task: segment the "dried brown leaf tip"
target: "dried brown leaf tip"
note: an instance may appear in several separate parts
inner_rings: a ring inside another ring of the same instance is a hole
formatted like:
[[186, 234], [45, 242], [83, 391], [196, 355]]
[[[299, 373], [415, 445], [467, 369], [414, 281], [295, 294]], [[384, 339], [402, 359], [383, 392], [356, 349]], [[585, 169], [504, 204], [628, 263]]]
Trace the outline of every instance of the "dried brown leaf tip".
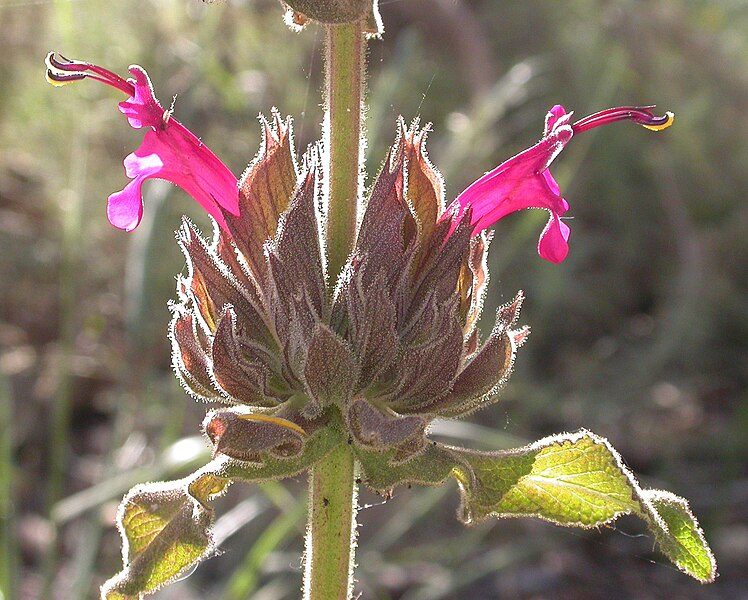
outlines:
[[488, 275], [486, 264], [487, 236], [473, 237], [469, 209], [458, 218], [445, 212], [441, 176], [428, 159], [424, 143], [428, 129], [399, 120], [396, 139], [369, 191], [353, 252], [336, 283], [329, 280], [325, 271], [324, 212], [318, 147], [312, 146], [298, 162], [293, 152], [291, 124], [275, 113], [271, 124], [263, 120], [264, 145], [241, 182], [241, 216], [226, 215], [227, 226], [206, 242], [187, 220], [177, 235], [188, 261], [188, 276], [179, 280], [180, 302], [174, 306], [172, 329], [175, 368], [189, 392], [207, 401], [221, 401], [235, 407], [209, 413], [204, 428], [216, 452], [244, 462], [293, 456], [303, 452], [310, 432], [326, 426], [343, 427], [353, 443], [368, 451], [392, 451], [392, 463], [404, 463], [423, 452], [429, 422], [436, 417], [459, 417], [491, 402], [511, 372], [516, 349], [526, 335], [525, 329], [514, 331], [522, 296], [499, 310], [496, 327], [482, 346], [476, 328]]

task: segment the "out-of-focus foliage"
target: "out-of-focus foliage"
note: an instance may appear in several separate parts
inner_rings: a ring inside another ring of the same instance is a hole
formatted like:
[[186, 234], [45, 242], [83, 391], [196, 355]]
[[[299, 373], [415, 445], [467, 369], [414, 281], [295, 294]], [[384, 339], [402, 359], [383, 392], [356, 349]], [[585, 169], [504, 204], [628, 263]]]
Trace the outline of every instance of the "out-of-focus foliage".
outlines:
[[[575, 138], [553, 167], [574, 215], [570, 257], [559, 267], [538, 259], [534, 246], [543, 214], [517, 214], [499, 223], [490, 253], [492, 284], [484, 315], [524, 288], [527, 298], [522, 319], [534, 328], [501, 403], [464, 423], [439, 426], [435, 433], [480, 448], [510, 447], [552, 432], [587, 427], [609, 438], [648, 487], [666, 487], [690, 499], [720, 563], [721, 578], [704, 588], [665, 565], [637, 520], [622, 520], [602, 536], [571, 533], [540, 522], [488, 522], [463, 530], [454, 520], [455, 494], [437, 490], [400, 491], [383, 506], [365, 496], [359, 548], [359, 587], [367, 598], [739, 598], [748, 584], [742, 569], [748, 559], [748, 394], [748, 206], [745, 202], [748, 179], [748, 8], [740, 0], [634, 0], [498, 3], [492, 0], [381, 0], [385, 39], [370, 43], [369, 173], [375, 174], [400, 114], [434, 121], [429, 155], [446, 176], [448, 200], [483, 172], [538, 139], [546, 109], [557, 101], [581, 115], [612, 105], [654, 102], [676, 113], [676, 125], [658, 136], [624, 123]], [[148, 187], [144, 224], [132, 235], [113, 230], [104, 217], [105, 197], [126, 183], [121, 161], [140, 139], [115, 109], [116, 91], [84, 83], [58, 91], [44, 83], [42, 59], [52, 49], [123, 72], [131, 62], [147, 67], [163, 103], [176, 94], [175, 113], [239, 175], [260, 143], [256, 114], [273, 106], [295, 117], [298, 148], [319, 137], [320, 31], [289, 34], [276, 1], [127, 0], [119, 3], [11, 0], [0, 6], [0, 78], [0, 361], [3, 446], [0, 450], [0, 590], [12, 579], [12, 598], [63, 598], [87, 597], [120, 565], [113, 511], [125, 490], [140, 481], [178, 477], [207, 459], [205, 445], [194, 437], [205, 409], [186, 397], [172, 376], [166, 332], [175, 277], [185, 264], [172, 236], [183, 211], [207, 229], [207, 222], [181, 191], [154, 183]], [[305, 485], [233, 488], [223, 500], [214, 534], [223, 557], [205, 562], [192, 576], [160, 593], [161, 598], [298, 598]]]

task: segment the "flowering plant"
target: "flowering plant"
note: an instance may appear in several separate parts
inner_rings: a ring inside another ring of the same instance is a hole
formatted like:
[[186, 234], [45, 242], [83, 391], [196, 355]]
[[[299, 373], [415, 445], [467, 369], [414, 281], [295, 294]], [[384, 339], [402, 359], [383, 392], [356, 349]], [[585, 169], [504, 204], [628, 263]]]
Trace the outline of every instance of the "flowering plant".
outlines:
[[468, 524], [491, 517], [535, 516], [564, 526], [595, 527], [628, 513], [639, 516], [651, 530], [662, 552], [684, 571], [704, 583], [715, 577], [715, 562], [686, 501], [666, 491], [642, 489], [607, 440], [585, 430], [548, 437], [521, 448], [486, 453], [438, 443], [427, 436], [433, 420], [463, 417], [496, 402], [530, 329], [517, 325], [523, 294], [498, 309], [493, 330], [483, 342], [476, 326], [488, 280], [486, 257], [492, 235], [485, 230], [507, 214], [526, 208], [543, 208], [551, 214], [537, 245], [541, 257], [557, 263], [567, 257], [570, 228], [561, 218], [570, 209], [548, 167], [575, 134], [623, 119], [657, 130], [670, 126], [674, 116], [656, 117], [651, 107], [614, 107], [576, 121], [559, 105], [550, 108], [541, 141], [480, 177], [446, 206], [441, 176], [429, 160], [425, 146], [429, 127], [398, 120], [394, 141], [367, 195], [360, 189], [362, 76], [365, 33], [378, 30], [376, 4], [357, 2], [352, 10], [307, 15], [290, 3], [291, 22], [321, 21], [327, 32], [326, 137], [297, 158], [290, 119], [273, 110], [270, 120], [261, 119], [262, 141], [259, 152], [240, 180], [195, 136], [156, 100], [151, 82], [142, 67], [132, 66], [127, 80], [99, 66], [49, 54], [47, 79], [58, 86], [90, 77], [127, 95], [118, 107], [133, 128], [146, 129], [142, 145], [124, 160], [130, 183], [109, 197], [106, 214], [115, 227], [132, 231], [142, 219], [141, 183], [154, 176], [181, 186], [208, 212], [217, 226], [207, 239], [186, 219], [176, 235], [187, 261], [188, 275], [179, 277], [170, 330], [175, 371], [189, 394], [213, 404], [202, 425], [214, 459], [187, 478], [175, 482], [137, 485], [123, 499], [117, 519], [123, 541], [124, 569], [102, 587], [102, 598], [138, 598], [172, 581], [214, 552], [212, 500], [234, 482], [258, 482], [310, 472], [310, 502], [305, 563], [305, 598], [351, 598], [358, 484], [386, 494], [401, 484], [439, 485], [454, 477], [461, 492], [460, 520]]

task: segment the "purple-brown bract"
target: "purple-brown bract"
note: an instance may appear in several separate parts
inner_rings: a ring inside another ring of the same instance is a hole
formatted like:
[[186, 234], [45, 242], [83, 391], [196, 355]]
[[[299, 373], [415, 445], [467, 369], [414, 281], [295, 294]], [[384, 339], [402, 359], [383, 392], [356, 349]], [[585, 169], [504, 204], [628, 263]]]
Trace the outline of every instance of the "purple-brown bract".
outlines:
[[[310, 147], [298, 168], [293, 153], [290, 123], [275, 116], [272, 125], [265, 123], [263, 148], [240, 184], [240, 217], [224, 212], [226, 227], [218, 230], [212, 242], [205, 241], [187, 221], [178, 235], [191, 271], [179, 282], [180, 298], [172, 325], [175, 367], [187, 389], [200, 398], [235, 405], [209, 413], [205, 426], [221, 452], [245, 460], [264, 449], [270, 429], [288, 428], [296, 440], [340, 417], [353, 443], [364, 449], [393, 452], [393, 461], [405, 461], [424, 450], [428, 425], [434, 417], [461, 416], [492, 402], [512, 370], [516, 347], [526, 338], [527, 329], [511, 329], [518, 316], [522, 295], [499, 311], [495, 330], [481, 346], [476, 325], [487, 277], [485, 258], [487, 235], [474, 236], [466, 215], [453, 229], [449, 220], [440, 220], [443, 210], [441, 179], [424, 155], [425, 131], [399, 123], [398, 135], [370, 192], [354, 248], [341, 274], [325, 273], [325, 247], [319, 210], [321, 189], [317, 146]], [[227, 413], [271, 415], [273, 421], [238, 421]], [[220, 436], [232, 435], [232, 444], [221, 444]], [[278, 220], [259, 218], [263, 215], [279, 215]]]

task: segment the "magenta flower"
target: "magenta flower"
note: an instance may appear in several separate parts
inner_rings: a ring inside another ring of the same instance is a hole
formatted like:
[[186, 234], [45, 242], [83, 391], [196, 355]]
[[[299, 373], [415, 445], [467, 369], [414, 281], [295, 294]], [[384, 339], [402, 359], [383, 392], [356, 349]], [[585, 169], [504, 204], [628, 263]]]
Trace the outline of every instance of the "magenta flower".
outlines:
[[50, 53], [46, 60], [48, 81], [54, 85], [61, 85], [88, 78], [104, 83], [125, 93], [129, 99], [119, 103], [119, 108], [134, 129], [149, 128], [140, 147], [124, 159], [126, 175], [132, 180], [124, 189], [108, 196], [107, 215], [111, 224], [128, 232], [137, 227], [142, 217], [143, 208], [141, 187], [144, 181], [153, 177], [166, 180], [184, 189], [224, 228], [225, 222], [221, 208], [238, 216], [239, 212], [237, 179], [223, 162], [189, 130], [171, 116], [171, 111], [164, 109], [154, 96], [152, 85], [145, 70], [135, 64], [128, 69], [134, 78], [127, 80], [101, 67], [90, 63], [75, 61]]
[[521, 209], [538, 208], [547, 210], [550, 214], [549, 220], [539, 238], [538, 249], [540, 256], [554, 263], [561, 263], [568, 255], [568, 240], [571, 230], [561, 219], [569, 207], [549, 169], [551, 163], [575, 134], [620, 120], [630, 120], [652, 130], [658, 131], [672, 124], [674, 117], [670, 111], [660, 118], [651, 113], [653, 106], [612, 108], [588, 116], [570, 125], [572, 112], [567, 113], [561, 104], [551, 108], [546, 117], [543, 137], [537, 144], [509, 159], [474, 182], [459, 195], [445, 212], [442, 218], [452, 218], [454, 228], [468, 208], [471, 207], [471, 223], [474, 235], [492, 225], [505, 216]]

